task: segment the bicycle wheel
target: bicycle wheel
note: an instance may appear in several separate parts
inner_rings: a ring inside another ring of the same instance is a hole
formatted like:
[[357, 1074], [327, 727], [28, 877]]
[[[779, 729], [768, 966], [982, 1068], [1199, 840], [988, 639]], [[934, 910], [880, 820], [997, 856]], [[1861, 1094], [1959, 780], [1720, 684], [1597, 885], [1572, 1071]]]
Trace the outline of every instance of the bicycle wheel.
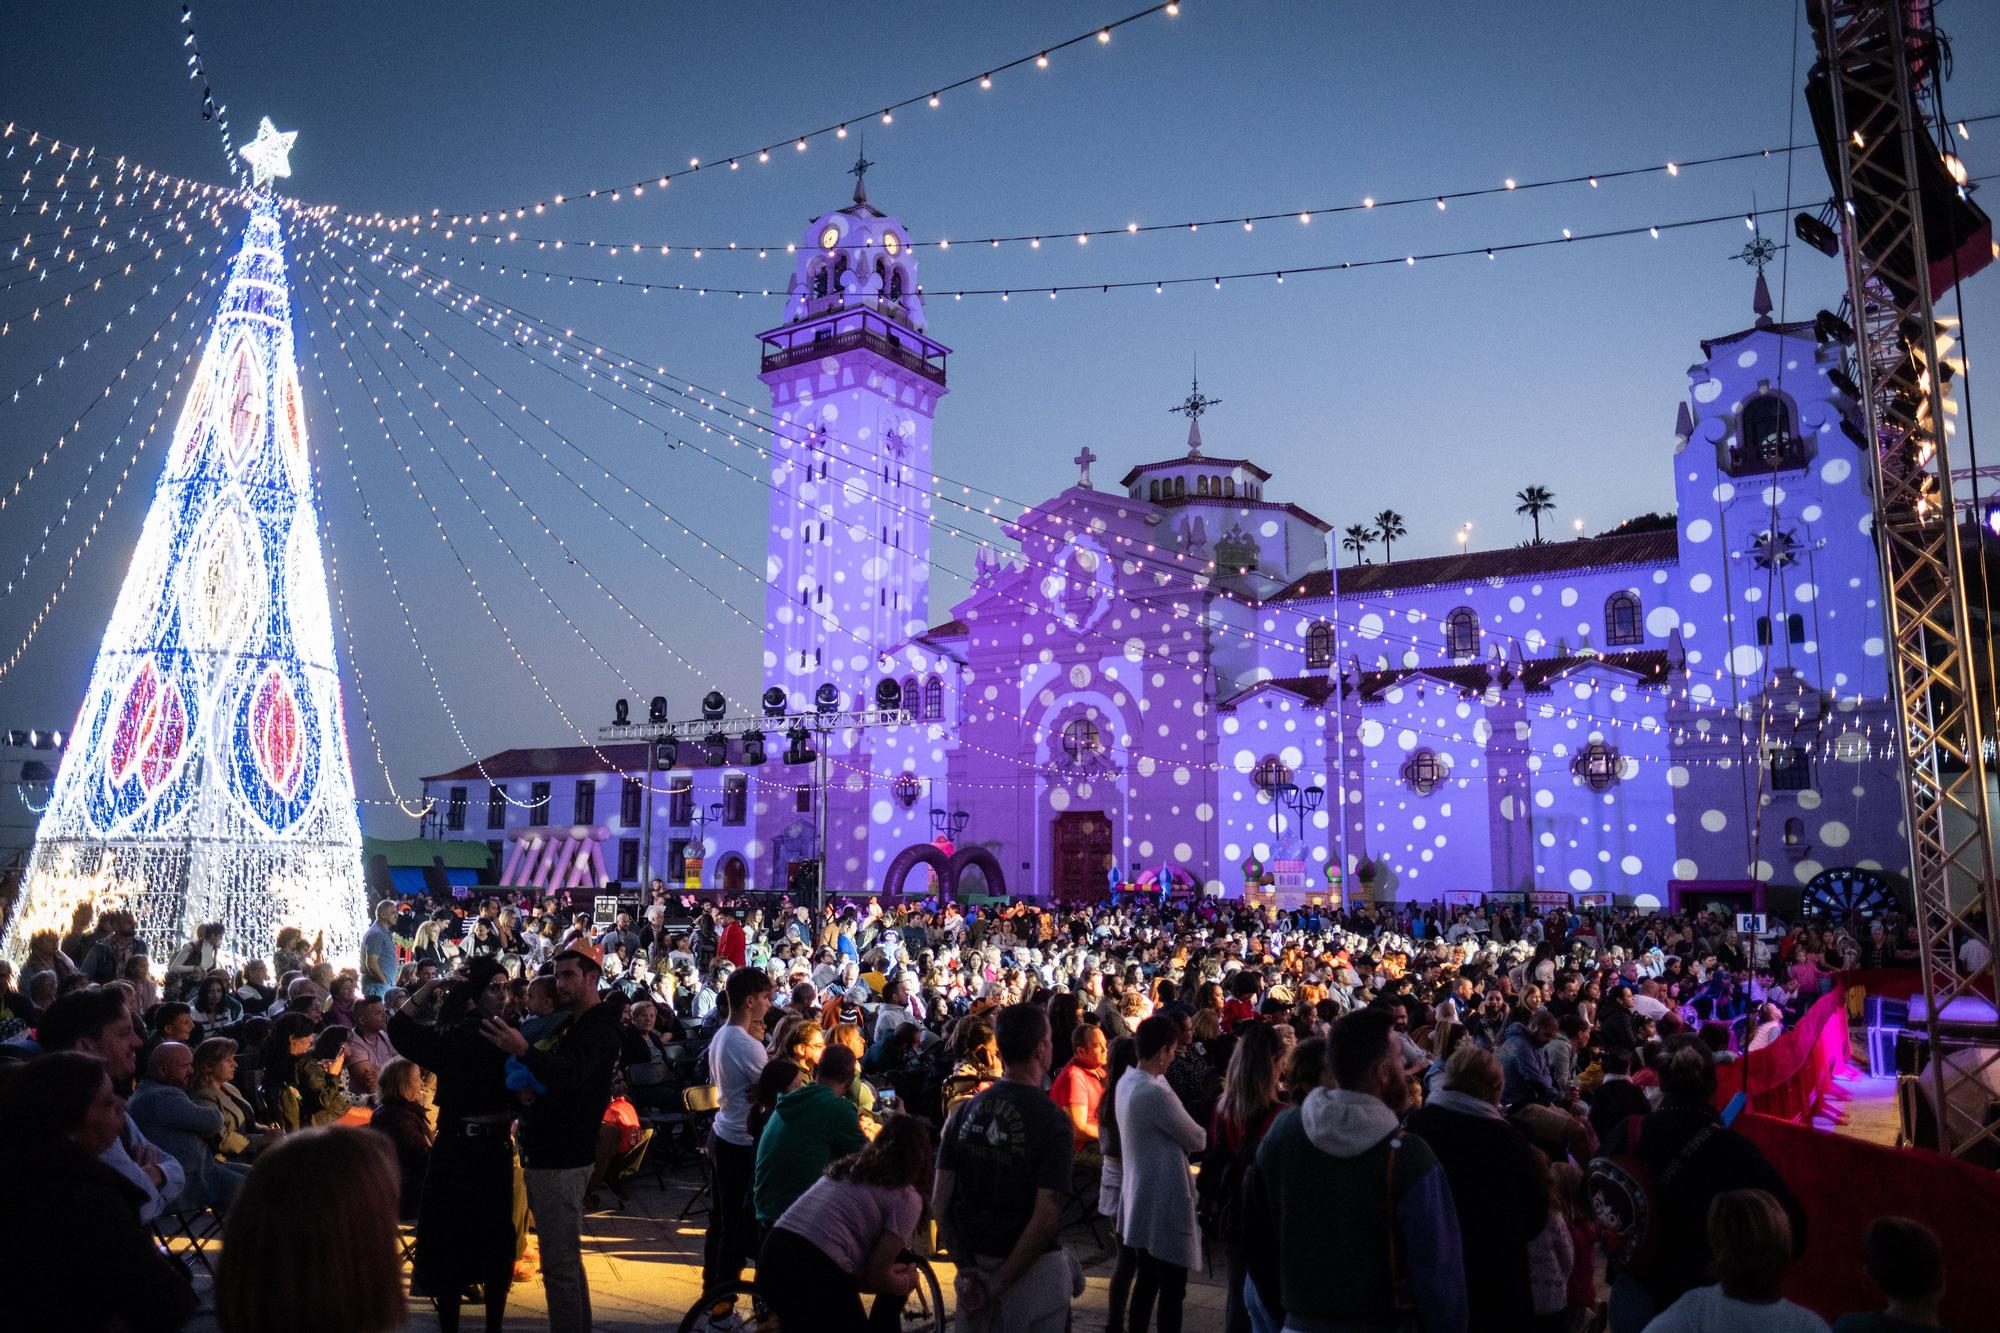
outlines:
[[[754, 1303], [754, 1280], [742, 1279], [729, 1286], [706, 1292], [683, 1316], [678, 1326], [679, 1333], [733, 1333], [737, 1330], [757, 1330], [767, 1327]], [[712, 1318], [711, 1312], [726, 1301], [734, 1302], [730, 1312], [719, 1321]]]
[[913, 1261], [917, 1272], [917, 1283], [906, 1299], [902, 1313], [904, 1333], [946, 1333], [949, 1317], [944, 1302], [942, 1289], [935, 1271], [927, 1260], [920, 1256]]

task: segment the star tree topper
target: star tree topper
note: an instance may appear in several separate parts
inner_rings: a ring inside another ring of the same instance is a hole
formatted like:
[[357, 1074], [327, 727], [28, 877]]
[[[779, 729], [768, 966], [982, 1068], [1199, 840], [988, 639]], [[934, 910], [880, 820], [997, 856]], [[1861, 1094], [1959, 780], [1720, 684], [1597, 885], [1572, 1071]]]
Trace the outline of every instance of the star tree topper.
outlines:
[[238, 150], [240, 155], [250, 163], [254, 188], [264, 188], [274, 178], [288, 178], [290, 174], [288, 155], [297, 136], [297, 131], [278, 132], [269, 117], [262, 117], [255, 139]]

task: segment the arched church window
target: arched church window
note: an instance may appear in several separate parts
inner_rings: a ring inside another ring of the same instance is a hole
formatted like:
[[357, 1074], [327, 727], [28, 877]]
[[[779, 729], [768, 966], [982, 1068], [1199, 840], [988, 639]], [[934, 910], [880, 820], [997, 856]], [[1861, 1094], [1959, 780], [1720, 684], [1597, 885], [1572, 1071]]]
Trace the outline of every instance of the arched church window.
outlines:
[[1332, 626], [1325, 622], [1318, 622], [1308, 627], [1305, 642], [1306, 665], [1310, 668], [1323, 668], [1331, 665], [1334, 655], [1334, 635]]
[[1235, 479], [1232, 477], [1223, 478], [1224, 495], [1228, 498], [1234, 498], [1236, 493]]
[[1770, 616], [1758, 616], [1756, 622], [1756, 641], [1759, 646], [1764, 646], [1770, 644], [1772, 631]]
[[1160, 498], [1160, 486], [1159, 479], [1155, 478], [1149, 480], [1149, 488], [1148, 497], [1149, 501], [1157, 502]]
[[1179, 476], [1174, 478], [1174, 489], [1176, 497], [1185, 495], [1185, 476]]
[[1784, 845], [1789, 848], [1801, 846], [1804, 841], [1804, 822], [1798, 817], [1794, 816], [1786, 818], [1783, 828]]
[[904, 281], [901, 268], [890, 271], [888, 297], [893, 301], [900, 301], [903, 295]]
[[930, 676], [924, 685], [924, 718], [930, 722], [943, 719], [943, 688], [941, 680], [936, 676]]
[[905, 676], [901, 684], [901, 706], [914, 714], [922, 707], [918, 679], [915, 675]]
[[1644, 640], [1640, 600], [1636, 594], [1629, 591], [1615, 592], [1607, 601], [1605, 614], [1606, 640], [1609, 645], [1627, 645], [1640, 643]]
[[1477, 614], [1470, 607], [1460, 607], [1449, 613], [1446, 622], [1446, 654], [1455, 657], [1469, 657], [1477, 654], [1480, 640], [1480, 630]]
[[1205, 475], [1197, 478], [1197, 496], [1207, 496], [1209, 493], [1209, 479]]
[[1212, 475], [1209, 479], [1209, 495], [1218, 497], [1222, 495], [1222, 479]]
[[1793, 613], [1787, 616], [1787, 641], [1792, 644], [1801, 644], [1805, 642], [1806, 634], [1804, 616], [1800, 613]]
[[1269, 798], [1280, 788], [1292, 784], [1294, 777], [1292, 769], [1275, 756], [1266, 756], [1258, 764], [1252, 774], [1252, 782], [1262, 796]]
[[848, 256], [842, 255], [835, 262], [831, 283], [834, 295], [839, 295], [844, 285], [842, 280], [849, 267]]
[[815, 299], [824, 299], [828, 293], [828, 273], [824, 265], [815, 266], [813, 274], [812, 294]]
[[1429, 797], [1444, 779], [1446, 770], [1434, 752], [1428, 748], [1419, 748], [1413, 752], [1402, 768], [1402, 775], [1405, 782], [1417, 795]]
[[1806, 461], [1804, 441], [1797, 435], [1789, 403], [1777, 393], [1765, 391], [1745, 401], [1739, 415], [1737, 440], [1731, 450], [1729, 471], [1736, 474], [1773, 471], [1803, 467]]
[[1079, 762], [1098, 753], [1102, 747], [1101, 734], [1095, 722], [1087, 718], [1075, 718], [1064, 725], [1061, 736], [1063, 752], [1067, 760], [1073, 763]]

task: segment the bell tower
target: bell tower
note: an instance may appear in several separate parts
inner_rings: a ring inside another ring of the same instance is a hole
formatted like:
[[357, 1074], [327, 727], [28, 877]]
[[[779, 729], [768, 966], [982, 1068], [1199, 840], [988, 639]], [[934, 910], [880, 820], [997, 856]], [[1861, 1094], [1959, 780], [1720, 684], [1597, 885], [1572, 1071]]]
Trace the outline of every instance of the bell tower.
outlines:
[[873, 684], [877, 654], [927, 628], [931, 490], [931, 425], [936, 404], [946, 391], [947, 348], [928, 337], [916, 259], [903, 224], [868, 203], [865, 156], [857, 160], [852, 204], [813, 219], [799, 244], [782, 325], [761, 334], [761, 378], [771, 391], [776, 435], [771, 466], [764, 666], [765, 686], [781, 686], [802, 706], [824, 682], [836, 685], [847, 708], [865, 704]]

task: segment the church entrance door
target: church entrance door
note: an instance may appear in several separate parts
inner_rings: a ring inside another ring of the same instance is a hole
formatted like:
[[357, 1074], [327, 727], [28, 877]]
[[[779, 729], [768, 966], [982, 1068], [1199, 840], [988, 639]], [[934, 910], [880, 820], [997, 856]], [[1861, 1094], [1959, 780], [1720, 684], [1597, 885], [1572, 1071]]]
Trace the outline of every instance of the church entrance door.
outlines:
[[1115, 863], [1111, 820], [1104, 813], [1095, 811], [1065, 812], [1054, 821], [1052, 841], [1053, 861], [1052, 889], [1055, 899], [1064, 903], [1101, 901], [1109, 897], [1109, 873]]

